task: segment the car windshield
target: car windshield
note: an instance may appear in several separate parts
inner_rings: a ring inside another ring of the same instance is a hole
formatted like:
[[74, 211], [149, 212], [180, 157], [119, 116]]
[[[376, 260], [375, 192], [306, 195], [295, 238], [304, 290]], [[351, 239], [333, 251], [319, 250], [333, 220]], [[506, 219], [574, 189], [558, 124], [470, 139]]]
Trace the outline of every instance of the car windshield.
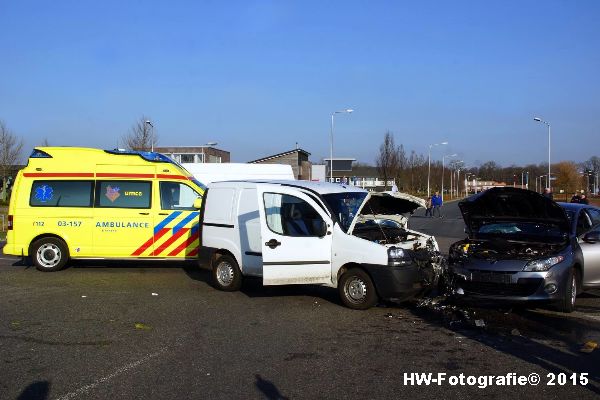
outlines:
[[500, 235], [517, 240], [538, 239], [559, 239], [562, 237], [562, 233], [559, 227], [555, 225], [532, 222], [504, 222], [500, 223], [491, 223], [482, 225], [478, 230], [478, 235], [490, 235], [488, 236]]
[[343, 231], [347, 232], [362, 203], [367, 195], [367, 193], [357, 192], [347, 192], [345, 193], [335, 193], [322, 195], [322, 196], [337, 218]]

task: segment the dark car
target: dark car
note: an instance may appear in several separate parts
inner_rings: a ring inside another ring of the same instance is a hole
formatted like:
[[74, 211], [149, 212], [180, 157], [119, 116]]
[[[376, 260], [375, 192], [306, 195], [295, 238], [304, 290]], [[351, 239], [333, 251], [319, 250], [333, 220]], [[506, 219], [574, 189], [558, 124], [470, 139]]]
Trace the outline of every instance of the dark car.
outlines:
[[[451, 245], [449, 255], [449, 267], [450, 279], [457, 294], [482, 299], [521, 302], [538, 301], [556, 303], [561, 311], [573, 312], [576, 296], [584, 286], [596, 286], [600, 284], [599, 268], [600, 252], [600, 234], [597, 230], [600, 223], [600, 214], [596, 214], [595, 208], [578, 205], [559, 204], [535, 192], [511, 187], [490, 189], [460, 202], [459, 207], [466, 225], [467, 238]], [[584, 228], [579, 228], [581, 217], [588, 218]], [[587, 262], [584, 269], [584, 247]]]

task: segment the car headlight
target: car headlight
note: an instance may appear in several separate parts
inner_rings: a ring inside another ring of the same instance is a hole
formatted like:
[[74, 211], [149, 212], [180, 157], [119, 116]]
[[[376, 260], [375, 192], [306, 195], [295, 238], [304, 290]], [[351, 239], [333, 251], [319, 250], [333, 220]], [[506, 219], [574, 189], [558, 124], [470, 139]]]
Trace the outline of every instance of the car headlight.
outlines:
[[554, 256], [549, 258], [537, 260], [533, 260], [527, 263], [522, 271], [535, 272], [544, 272], [549, 270], [553, 266], [563, 261], [565, 256], [560, 255], [558, 256]]
[[388, 248], [388, 265], [393, 266], [399, 266], [409, 264], [411, 261], [411, 257], [409, 251], [404, 249], [395, 247]]

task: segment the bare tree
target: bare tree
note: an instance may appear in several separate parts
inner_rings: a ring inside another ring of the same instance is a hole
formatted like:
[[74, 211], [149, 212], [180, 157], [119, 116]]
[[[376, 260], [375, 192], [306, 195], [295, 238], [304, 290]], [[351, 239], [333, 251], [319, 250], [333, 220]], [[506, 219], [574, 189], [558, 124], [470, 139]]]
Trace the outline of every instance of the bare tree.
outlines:
[[378, 173], [384, 180], [384, 190], [387, 190], [388, 186], [388, 180], [397, 176], [399, 168], [399, 148], [395, 146], [395, 143], [393, 135], [390, 131], [387, 131], [384, 137], [384, 142], [381, 144], [379, 154], [376, 160], [376, 164]]
[[41, 146], [44, 147], [49, 147], [50, 145], [50, 144], [47, 138], [44, 138], [42, 141]]
[[143, 116], [139, 119], [138, 119], [130, 129], [129, 133], [123, 136], [122, 140], [126, 148], [131, 150], [146, 151], [150, 151], [157, 142], [157, 135], [155, 134], [155, 130], [149, 118]]
[[8, 179], [15, 165], [20, 161], [21, 153], [24, 144], [22, 139], [16, 137], [6, 126], [4, 122], [0, 120], [0, 176], [2, 179], [2, 191], [0, 197], [4, 202], [7, 198], [7, 189]]

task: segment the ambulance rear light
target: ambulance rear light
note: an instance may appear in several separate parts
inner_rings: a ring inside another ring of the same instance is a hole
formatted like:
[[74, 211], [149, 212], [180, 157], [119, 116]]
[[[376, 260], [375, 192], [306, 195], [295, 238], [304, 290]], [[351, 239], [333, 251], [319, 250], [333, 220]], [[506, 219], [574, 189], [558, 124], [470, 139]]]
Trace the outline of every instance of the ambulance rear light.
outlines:
[[8, 215], [7, 229], [9, 230], [13, 230], [13, 215]]

